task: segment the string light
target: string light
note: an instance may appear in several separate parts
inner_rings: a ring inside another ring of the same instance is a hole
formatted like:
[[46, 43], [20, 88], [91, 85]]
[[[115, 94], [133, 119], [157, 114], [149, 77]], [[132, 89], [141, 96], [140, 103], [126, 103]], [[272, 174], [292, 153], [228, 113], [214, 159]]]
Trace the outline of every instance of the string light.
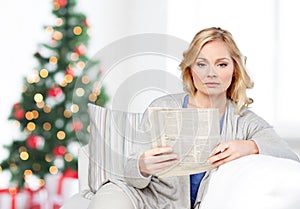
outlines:
[[57, 174], [58, 172], [58, 168], [55, 166], [50, 166], [49, 171], [51, 174]]
[[21, 152], [20, 155], [20, 159], [24, 161], [28, 160], [29, 158], [29, 156], [28, 152]]
[[63, 34], [59, 31], [55, 31], [53, 34], [52, 38], [57, 41], [61, 40], [63, 38]]
[[83, 76], [81, 80], [82, 83], [87, 85], [90, 81], [89, 77], [87, 76]]
[[69, 74], [65, 75], [65, 82], [67, 83], [71, 83], [73, 80], [73, 76]]
[[64, 22], [62, 18], [57, 18], [56, 21], [55, 25], [57, 26], [61, 26], [63, 23]]
[[50, 123], [49, 122], [45, 122], [43, 125], [43, 129], [46, 131], [50, 131], [52, 127]]
[[51, 64], [57, 64], [58, 59], [56, 58], [58, 57], [53, 56], [49, 58], [50, 65]]
[[77, 63], [77, 67], [81, 69], [81, 70], [85, 68], [86, 64], [85, 66], [85, 62], [81, 61]]
[[77, 113], [79, 110], [79, 106], [76, 104], [72, 104], [70, 108], [73, 113]]
[[30, 112], [26, 112], [25, 117], [27, 120], [32, 120], [34, 117], [33, 113], [29, 111]]
[[65, 110], [64, 113], [64, 117], [67, 118], [71, 118], [72, 116], [72, 112], [69, 110]]
[[29, 122], [26, 127], [27, 127], [28, 130], [31, 131], [35, 130], [36, 126], [34, 122]]
[[46, 69], [41, 69], [40, 72], [40, 76], [43, 78], [47, 78], [49, 73], [48, 74], [48, 70]]
[[41, 109], [44, 108], [45, 103], [43, 102], [45, 101], [41, 101], [41, 102], [36, 103], [36, 106]]
[[49, 26], [46, 28], [46, 32], [51, 33], [53, 33], [54, 30], [53, 27]]
[[64, 156], [65, 161], [70, 162], [74, 159], [73, 158], [72, 154], [68, 153], [67, 152]]
[[82, 88], [77, 88], [75, 92], [78, 97], [82, 97], [85, 93], [85, 90]]
[[36, 103], [37, 102], [38, 103], [43, 101], [43, 95], [39, 93], [38, 93], [34, 95], [34, 99]]
[[77, 61], [79, 59], [79, 55], [78, 54], [73, 52], [72, 54], [71, 52], [70, 59], [73, 61]]
[[91, 93], [89, 96], [89, 100], [92, 102], [95, 102], [97, 99], [97, 95], [95, 93]]
[[61, 131], [57, 132], [57, 138], [60, 140], [64, 140], [66, 136], [66, 135], [64, 131]]
[[73, 33], [76, 35], [80, 35], [82, 32], [82, 28], [79, 26], [77, 26], [73, 28]]

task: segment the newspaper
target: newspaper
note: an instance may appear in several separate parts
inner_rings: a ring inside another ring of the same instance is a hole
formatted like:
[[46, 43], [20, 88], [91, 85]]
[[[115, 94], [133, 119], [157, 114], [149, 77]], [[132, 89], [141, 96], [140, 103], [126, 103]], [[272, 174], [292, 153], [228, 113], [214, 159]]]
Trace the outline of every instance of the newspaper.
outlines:
[[171, 146], [176, 154], [177, 152], [179, 161], [173, 166], [162, 172], [155, 174], [160, 177], [164, 177], [186, 175], [207, 171], [214, 168], [207, 161], [213, 149], [220, 142], [219, 109], [211, 108], [204, 109], [202, 108], [191, 108], [171, 109], [165, 108], [149, 107], [148, 111], [151, 129], [150, 130], [153, 141], [152, 142], [152, 147]]

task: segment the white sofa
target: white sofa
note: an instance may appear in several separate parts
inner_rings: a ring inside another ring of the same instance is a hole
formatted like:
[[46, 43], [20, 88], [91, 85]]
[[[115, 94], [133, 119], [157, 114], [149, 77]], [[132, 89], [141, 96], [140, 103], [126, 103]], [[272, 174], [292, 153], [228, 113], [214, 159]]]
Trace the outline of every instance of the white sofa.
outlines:
[[[267, 156], [261, 155], [251, 155], [228, 163], [213, 172], [211, 182], [209, 185], [207, 194], [204, 199], [201, 209], [254, 209], [295, 209], [300, 208], [300, 163], [295, 161]], [[79, 193], [71, 197], [62, 207], [62, 209], [87, 209], [93, 195], [89, 190], [88, 181], [88, 166], [89, 162], [88, 145], [81, 147], [79, 154]]]
[[92, 196], [89, 191], [90, 190], [88, 184], [88, 174], [89, 158], [88, 145], [85, 145], [79, 149], [78, 158], [78, 168], [79, 188], [79, 192], [68, 199], [61, 208], [62, 209], [87, 209], [90, 201], [91, 201]]

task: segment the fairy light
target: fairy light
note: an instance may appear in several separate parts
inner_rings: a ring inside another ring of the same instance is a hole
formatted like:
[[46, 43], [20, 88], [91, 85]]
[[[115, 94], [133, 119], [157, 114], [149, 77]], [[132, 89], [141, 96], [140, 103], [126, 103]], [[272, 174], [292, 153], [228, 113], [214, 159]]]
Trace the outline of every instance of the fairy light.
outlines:
[[71, 83], [73, 80], [73, 76], [69, 74], [67, 74], [66, 76], [65, 74], [65, 79], [66, 83]]
[[34, 99], [36, 103], [37, 102], [38, 103], [43, 101], [43, 95], [39, 93], [38, 93], [34, 95]]
[[66, 136], [65, 132], [63, 131], [58, 131], [57, 134], [57, 138], [60, 140], [64, 140]]
[[43, 187], [45, 185], [45, 181], [42, 179], [39, 180], [40, 187]]
[[56, 58], [58, 57], [53, 56], [49, 58], [50, 65], [51, 64], [57, 64], [58, 59]]
[[28, 160], [29, 158], [29, 156], [28, 152], [21, 152], [20, 155], [20, 159], [24, 161]]
[[91, 93], [89, 96], [89, 100], [92, 102], [95, 102], [97, 99], [97, 95], [95, 93]]
[[49, 73], [47, 69], [41, 69], [40, 72], [40, 76], [43, 78], [47, 78]]
[[62, 18], [57, 18], [56, 21], [55, 25], [57, 26], [61, 26], [63, 23], [64, 22]]
[[45, 101], [41, 101], [41, 102], [36, 103], [36, 106], [41, 109], [44, 108], [45, 103], [43, 102]]
[[29, 122], [26, 127], [27, 127], [28, 130], [31, 131], [35, 130], [36, 126], [35, 123], [31, 122]]
[[87, 76], [83, 76], [81, 80], [82, 83], [87, 85], [90, 81], [89, 77]]
[[49, 26], [46, 28], [46, 32], [51, 33], [53, 33], [54, 30], [53, 27]]
[[44, 106], [43, 111], [46, 113], [50, 113], [51, 111], [51, 107], [47, 106]]
[[85, 93], [85, 90], [82, 88], [77, 88], [75, 92], [78, 97], [82, 97]]
[[70, 162], [74, 159], [73, 158], [72, 154], [68, 153], [67, 152], [64, 156], [65, 161]]
[[50, 131], [52, 127], [50, 123], [49, 122], [45, 122], [43, 125], [43, 129], [46, 131]]
[[52, 158], [48, 155], [45, 155], [45, 161], [49, 163], [52, 162]]
[[72, 61], [77, 61], [79, 59], [79, 55], [76, 53], [71, 53], [70, 58]]
[[36, 120], [39, 116], [39, 112], [37, 110], [33, 110], [32, 112], [34, 120], [35, 118]]
[[67, 118], [71, 118], [72, 116], [72, 112], [69, 110], [65, 110], [64, 113], [64, 117]]
[[31, 177], [33, 173], [32, 172], [31, 170], [25, 170], [24, 173], [24, 177], [25, 181], [29, 180], [27, 179]]
[[32, 120], [34, 117], [33, 113], [29, 111], [30, 112], [26, 112], [25, 117], [27, 120]]
[[49, 172], [52, 174], [57, 174], [58, 172], [58, 168], [55, 166], [50, 166], [49, 168]]
[[18, 149], [20, 153], [22, 152], [26, 152], [27, 151], [26, 147], [22, 146], [20, 147], [18, 148], [20, 149]]
[[2, 167], [0, 165], [0, 174], [2, 171]]
[[62, 39], [63, 38], [63, 34], [59, 31], [55, 31], [53, 34], [53, 36], [52, 36], [54, 40], [58, 40], [57, 41]]
[[84, 63], [86, 62], [80, 61], [77, 63], [77, 67], [81, 69], [81, 70], [85, 68], [86, 64]]
[[79, 106], [76, 104], [72, 104], [70, 109], [72, 109], [70, 110], [74, 113], [77, 113], [79, 110]]
[[79, 26], [77, 26], [73, 28], [73, 33], [76, 35], [80, 35], [82, 32], [82, 28]]

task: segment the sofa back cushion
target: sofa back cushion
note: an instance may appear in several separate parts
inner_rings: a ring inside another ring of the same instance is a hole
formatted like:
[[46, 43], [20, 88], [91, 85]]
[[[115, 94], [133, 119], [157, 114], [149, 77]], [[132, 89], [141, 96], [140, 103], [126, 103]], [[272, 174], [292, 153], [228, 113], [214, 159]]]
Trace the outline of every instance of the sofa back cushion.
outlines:
[[134, 113], [112, 110], [92, 104], [88, 104], [88, 108], [90, 119], [90, 133], [89, 150], [90, 154], [89, 165], [89, 186], [92, 192], [97, 192], [101, 185], [110, 179], [118, 179], [122, 180], [124, 175], [124, 166], [125, 160], [130, 154], [132, 152], [134, 143], [136, 139], [138, 127], [142, 117], [143, 113]]

